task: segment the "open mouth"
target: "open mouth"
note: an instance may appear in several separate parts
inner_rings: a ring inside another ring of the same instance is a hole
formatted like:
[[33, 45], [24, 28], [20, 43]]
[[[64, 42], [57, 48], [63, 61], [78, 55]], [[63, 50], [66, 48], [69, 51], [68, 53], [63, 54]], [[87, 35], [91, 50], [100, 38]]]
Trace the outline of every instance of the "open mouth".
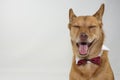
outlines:
[[80, 42], [76, 43], [77, 46], [79, 50], [79, 54], [82, 55], [87, 55], [88, 54], [88, 50], [91, 46], [93, 44], [94, 40], [90, 43], [91, 42]]

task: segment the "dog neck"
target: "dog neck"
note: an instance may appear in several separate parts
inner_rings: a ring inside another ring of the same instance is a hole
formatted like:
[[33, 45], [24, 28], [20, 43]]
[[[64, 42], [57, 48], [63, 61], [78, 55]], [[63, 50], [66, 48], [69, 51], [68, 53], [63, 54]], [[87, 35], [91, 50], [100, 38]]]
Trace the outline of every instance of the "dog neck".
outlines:
[[[98, 56], [102, 56], [104, 50], [107, 51], [111, 50], [110, 49], [104, 45], [103, 45], [101, 50], [99, 54], [98, 55]], [[76, 55], [75, 61], [76, 59], [76, 64], [77, 64], [79, 60], [84, 59], [82, 58], [81, 58], [77, 56]], [[89, 61], [88, 63], [90, 63]]]

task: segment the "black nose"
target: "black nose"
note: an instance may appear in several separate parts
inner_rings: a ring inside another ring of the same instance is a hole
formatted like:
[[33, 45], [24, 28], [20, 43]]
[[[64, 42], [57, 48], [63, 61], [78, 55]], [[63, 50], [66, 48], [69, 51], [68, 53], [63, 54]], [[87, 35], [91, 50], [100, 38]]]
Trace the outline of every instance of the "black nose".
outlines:
[[81, 33], [80, 35], [80, 39], [84, 41], [87, 40], [88, 36], [86, 33]]

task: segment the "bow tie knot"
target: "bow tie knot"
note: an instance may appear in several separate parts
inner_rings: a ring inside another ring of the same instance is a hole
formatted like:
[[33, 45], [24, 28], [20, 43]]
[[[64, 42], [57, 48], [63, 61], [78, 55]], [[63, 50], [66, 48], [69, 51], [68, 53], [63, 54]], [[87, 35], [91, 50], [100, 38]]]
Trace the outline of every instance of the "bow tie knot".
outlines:
[[83, 59], [78, 61], [77, 65], [84, 65], [88, 62], [86, 61], [89, 61], [95, 64], [100, 65], [101, 61], [100, 56], [90, 59]]

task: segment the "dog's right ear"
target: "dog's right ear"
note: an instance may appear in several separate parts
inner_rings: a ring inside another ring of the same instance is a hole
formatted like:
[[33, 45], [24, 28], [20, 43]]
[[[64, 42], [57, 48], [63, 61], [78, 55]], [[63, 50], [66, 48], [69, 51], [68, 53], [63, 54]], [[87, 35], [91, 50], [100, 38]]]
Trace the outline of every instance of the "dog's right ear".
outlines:
[[71, 8], [70, 10], [69, 8], [69, 21], [70, 23], [73, 19], [73, 18], [77, 17], [76, 16]]
[[98, 20], [102, 21], [103, 14], [104, 12], [104, 8], [105, 6], [106, 5], [102, 4], [99, 9], [93, 16], [95, 16]]

